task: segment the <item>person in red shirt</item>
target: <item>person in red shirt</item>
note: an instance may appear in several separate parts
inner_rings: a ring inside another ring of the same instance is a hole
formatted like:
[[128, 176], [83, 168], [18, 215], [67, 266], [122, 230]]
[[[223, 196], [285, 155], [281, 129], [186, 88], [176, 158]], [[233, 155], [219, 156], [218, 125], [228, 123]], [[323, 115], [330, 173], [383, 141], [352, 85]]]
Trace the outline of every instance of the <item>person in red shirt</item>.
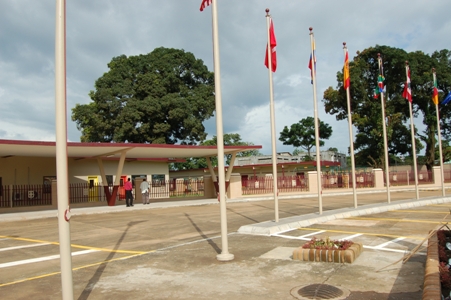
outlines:
[[127, 207], [134, 206], [133, 203], [133, 199], [132, 188], [133, 190], [132, 184], [130, 180], [130, 178], [128, 178], [127, 183], [126, 181], [124, 185], [126, 200], [126, 205]]

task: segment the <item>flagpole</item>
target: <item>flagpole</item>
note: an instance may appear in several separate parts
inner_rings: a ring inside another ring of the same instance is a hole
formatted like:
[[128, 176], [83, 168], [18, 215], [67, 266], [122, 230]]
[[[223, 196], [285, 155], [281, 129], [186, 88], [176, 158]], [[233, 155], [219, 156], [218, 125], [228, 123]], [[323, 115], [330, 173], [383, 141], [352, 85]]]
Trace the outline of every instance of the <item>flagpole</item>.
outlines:
[[[415, 135], [413, 118], [412, 109], [412, 101], [408, 99], [409, 105], [411, 129], [412, 149], [413, 160], [414, 164], [414, 170], [415, 178], [414, 176], [415, 181], [416, 199], [419, 199], [418, 177], [417, 161], [416, 150]], [[406, 84], [408, 84], [410, 76], [409, 73], [409, 68], [408, 61], [405, 62], [406, 66], [406, 77], [407, 79]], [[409, 88], [411, 87], [406, 87]]]
[[222, 249], [221, 253], [216, 256], [218, 261], [229, 261], [234, 259], [234, 255], [228, 252], [228, 237], [227, 222], [226, 207], [225, 184], [225, 174], [224, 151], [223, 129], [222, 106], [221, 92], [220, 69], [219, 44], [218, 35], [217, 8], [218, 0], [212, 1], [212, 14], [213, 36], [214, 71], [215, 85], [216, 115], [217, 138], [218, 160], [218, 174], [219, 180], [218, 184], [219, 188], [220, 206], [221, 232]]
[[[383, 130], [384, 145], [385, 167], [386, 178], [387, 200], [389, 204], [391, 202], [390, 197], [390, 188], [389, 167], [388, 146], [387, 139], [386, 120], [385, 113], [384, 90], [380, 91], [381, 97], [382, 120]], [[378, 53], [378, 58], [379, 70], [381, 70], [382, 64], [382, 60], [380, 56], [380, 53]], [[381, 76], [384, 74], [378, 74]]]
[[56, 154], [57, 194], [58, 220], [61, 276], [62, 288], [62, 299], [67, 300], [73, 299], [73, 282], [72, 267], [71, 246], [70, 223], [69, 193], [68, 174], [67, 147], [67, 113], [66, 109], [67, 105], [66, 96], [66, 4], [65, 0], [56, 0], [55, 46], [55, 109], [56, 117], [55, 121], [56, 125]]
[[267, 29], [267, 36], [268, 42], [267, 46], [268, 68], [269, 77], [270, 97], [270, 115], [271, 125], [272, 147], [272, 154], [273, 184], [273, 188], [275, 211], [275, 222], [279, 222], [278, 194], [277, 162], [276, 141], [275, 121], [274, 102], [273, 82], [272, 72], [272, 51], [271, 46], [270, 27], [271, 17], [269, 13], [270, 10], [267, 7], [266, 11]]
[[[441, 137], [440, 120], [439, 115], [438, 100], [435, 104], [436, 108], [437, 129], [438, 134], [439, 154], [441, 173], [441, 178], [442, 192], [442, 196], [445, 196], [444, 177], [444, 170], [443, 159], [442, 144]], [[435, 84], [436, 80], [436, 73], [435, 68], [432, 69], [433, 75], [433, 81]]]
[[315, 138], [316, 154], [317, 176], [318, 198], [319, 214], [322, 214], [322, 187], [321, 164], [320, 150], [319, 131], [319, 125], [317, 107], [317, 101], [316, 78], [316, 73], [315, 56], [314, 49], [315, 51], [313, 28], [311, 27], [308, 29], [310, 30], [311, 52], [312, 68], [311, 73], [312, 71], [313, 98], [314, 102], [314, 109], [315, 131]]
[[[355, 169], [354, 148], [354, 142], [352, 126], [352, 116], [351, 112], [350, 93], [350, 88], [349, 84], [346, 88], [347, 101], [348, 117], [348, 126], [350, 142], [351, 165], [353, 194], [354, 206], [354, 208], [357, 208], [358, 204], [357, 202], [356, 183]], [[347, 76], [349, 76], [349, 68], [348, 51], [346, 45], [344, 41], [343, 46], [345, 57], [345, 68], [347, 68]], [[343, 80], [346, 80], [345, 76]], [[345, 74], [346, 70], [344, 70]], [[346, 76], [346, 74], [343, 75]]]

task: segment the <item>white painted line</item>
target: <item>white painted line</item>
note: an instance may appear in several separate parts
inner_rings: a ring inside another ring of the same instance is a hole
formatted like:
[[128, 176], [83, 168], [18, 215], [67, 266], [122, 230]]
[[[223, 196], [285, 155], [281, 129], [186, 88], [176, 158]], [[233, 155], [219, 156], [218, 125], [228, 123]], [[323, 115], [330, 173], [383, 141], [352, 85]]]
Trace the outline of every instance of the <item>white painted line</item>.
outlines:
[[364, 234], [356, 234], [343, 238], [345, 240], [350, 240], [356, 237], [358, 237]]
[[[370, 246], [364, 246], [366, 245], [362, 246], [367, 249], [377, 250], [393, 252], [404, 253], [406, 254], [410, 252], [406, 249], [406, 250], [395, 249], [387, 248], [378, 248]], [[415, 254], [422, 255], [426, 255], [426, 253], [422, 252], [415, 252]]]
[[302, 237], [308, 237], [313, 235], [320, 234], [324, 232], [326, 232], [326, 230], [322, 230], [320, 231], [319, 231], [312, 233], [301, 236]]
[[383, 243], [379, 245], [373, 247], [376, 249], [384, 248], [387, 245], [391, 243], [397, 243], [395, 242], [400, 241], [406, 238], [404, 237], [401, 237], [394, 239], [390, 241]]
[[[56, 255], [55, 255], [37, 258], [23, 260], [6, 263], [0, 264], [0, 268], [4, 268], [8, 267], [21, 265], [26, 264], [39, 262], [51, 260], [60, 258], [60, 254]], [[72, 256], [74, 256], [86, 254], [95, 252], [99, 252], [101, 250], [82, 250], [84, 251], [72, 252]]]
[[271, 236], [275, 236], [289, 239], [304, 240], [310, 240], [312, 239], [308, 238], [307, 237], [318, 234], [325, 232], [325, 230], [321, 230], [316, 232], [307, 234], [302, 236], [293, 236], [283, 235], [279, 233], [272, 234]]
[[10, 247], [6, 248], [0, 248], [0, 252], [2, 251], [6, 251], [19, 249], [35, 247], [39, 246], [50, 245], [50, 243], [38, 243], [36, 244], [26, 245]]

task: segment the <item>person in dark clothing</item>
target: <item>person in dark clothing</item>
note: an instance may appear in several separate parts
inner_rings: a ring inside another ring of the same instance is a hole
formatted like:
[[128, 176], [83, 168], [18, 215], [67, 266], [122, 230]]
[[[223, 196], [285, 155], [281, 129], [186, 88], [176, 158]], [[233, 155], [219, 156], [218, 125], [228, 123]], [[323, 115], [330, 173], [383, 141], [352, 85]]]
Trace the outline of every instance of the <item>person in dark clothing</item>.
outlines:
[[134, 206], [133, 203], [133, 199], [132, 188], [133, 190], [132, 184], [130, 180], [130, 178], [129, 177], [127, 181], [124, 185], [126, 200], [126, 205], [127, 207]]

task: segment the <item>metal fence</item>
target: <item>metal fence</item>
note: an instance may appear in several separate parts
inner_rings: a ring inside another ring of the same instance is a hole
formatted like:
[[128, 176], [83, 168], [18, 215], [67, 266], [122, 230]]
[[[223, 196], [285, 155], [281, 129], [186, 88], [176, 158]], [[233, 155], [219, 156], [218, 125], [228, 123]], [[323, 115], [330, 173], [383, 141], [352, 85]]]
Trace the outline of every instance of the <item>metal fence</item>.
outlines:
[[[351, 172], [333, 172], [335, 173], [322, 174], [322, 189], [348, 188], [352, 188], [353, 186], [352, 176]], [[356, 188], [369, 188], [374, 187], [374, 176], [372, 172], [361, 172], [355, 174], [356, 182]]]
[[[392, 186], [411, 185], [415, 185], [415, 181], [414, 172], [412, 171], [392, 171], [394, 172], [389, 172], [389, 178], [391, 187]], [[426, 171], [428, 170], [424, 171], [419, 171], [418, 174], [418, 184], [428, 184], [433, 183], [433, 178], [432, 171]], [[384, 172], [384, 184], [386, 184], [386, 177]]]
[[[201, 178], [188, 179], [184, 178], [173, 178], [165, 182], [166, 187], [165, 188], [165, 192], [164, 196], [169, 198], [180, 197], [202, 197], [205, 195], [204, 191], [205, 187], [204, 184], [204, 180]], [[151, 182], [151, 187], [150, 198], [165, 198], [159, 193], [153, 191], [153, 187], [158, 191], [158, 186], [153, 182]]]
[[[261, 177], [254, 177], [250, 179], [242, 178], [242, 195], [264, 194], [273, 192], [273, 186], [274, 182], [272, 176], [263, 176]], [[282, 176], [277, 178], [278, 192], [299, 192], [308, 190], [308, 186], [307, 181], [304, 177], [300, 176]]]
[[52, 198], [51, 191], [51, 187], [48, 185], [44, 185], [18, 185], [0, 186], [0, 207], [19, 207], [30, 206], [51, 205]]

